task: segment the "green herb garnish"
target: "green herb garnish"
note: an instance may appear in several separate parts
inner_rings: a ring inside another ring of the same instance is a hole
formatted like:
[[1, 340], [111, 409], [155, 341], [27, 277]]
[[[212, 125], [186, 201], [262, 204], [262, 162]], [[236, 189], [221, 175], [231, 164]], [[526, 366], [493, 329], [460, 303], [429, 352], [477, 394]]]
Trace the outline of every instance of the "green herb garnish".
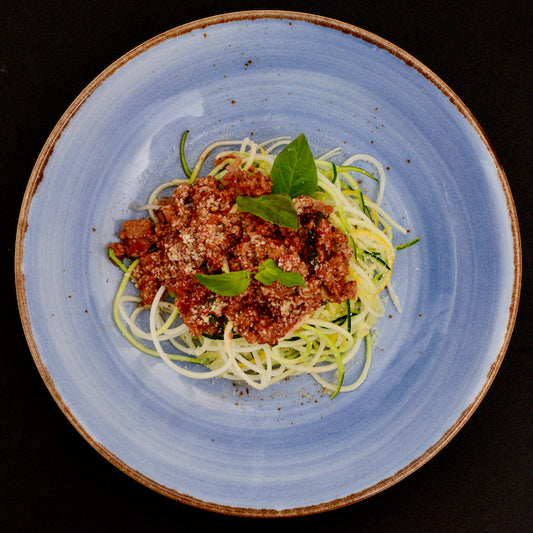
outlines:
[[[195, 278], [198, 282], [211, 291], [222, 296], [235, 296], [245, 291], [249, 286], [251, 279], [251, 274], [246, 270], [237, 271], [219, 274], [196, 274]], [[266, 259], [259, 267], [258, 271], [253, 275], [255, 279], [265, 285], [271, 285], [275, 280], [287, 287], [300, 286], [305, 286], [305, 282], [302, 276], [296, 272], [288, 272], [283, 270], [271, 259]]]
[[315, 161], [304, 133], [300, 135], [287, 145], [276, 157], [273, 163], [270, 176], [272, 184], [272, 193], [257, 197], [241, 196], [237, 197], [237, 207], [244, 212], [249, 212], [265, 220], [281, 226], [296, 230], [298, 229], [298, 217], [291, 199], [301, 195], [311, 196], [316, 192], [317, 182], [317, 171]]
[[305, 282], [302, 276], [297, 272], [288, 272], [283, 270], [277, 265], [275, 261], [271, 259], [266, 259], [259, 267], [259, 269], [254, 278], [263, 284], [269, 286], [275, 281], [277, 281], [286, 287], [301, 286], [305, 286]]
[[272, 193], [286, 193], [292, 198], [302, 195], [312, 196], [316, 190], [317, 184], [317, 171], [315, 161], [307, 140], [304, 134], [300, 134], [299, 136], [286, 146], [283, 149], [276, 157], [272, 166], [271, 175], [271, 180], [273, 184]]
[[236, 202], [238, 207], [241, 211], [251, 213], [267, 221], [271, 222], [280, 226], [289, 228], [294, 230], [298, 230], [298, 217], [290, 196], [286, 193], [278, 194], [266, 194], [258, 197], [242, 196], [237, 196]]
[[199, 273], [195, 275], [195, 279], [206, 288], [215, 293], [224, 296], [235, 296], [245, 291], [248, 287], [251, 280], [250, 275], [247, 271], [241, 270], [242, 271], [237, 271], [220, 274], [211, 274], [213, 275]]

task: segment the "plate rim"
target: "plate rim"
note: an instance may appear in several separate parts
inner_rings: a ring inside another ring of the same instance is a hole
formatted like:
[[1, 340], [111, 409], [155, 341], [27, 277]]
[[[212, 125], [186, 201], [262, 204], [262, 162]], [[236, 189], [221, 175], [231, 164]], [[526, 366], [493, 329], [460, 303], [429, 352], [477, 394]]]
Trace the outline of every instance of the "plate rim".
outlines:
[[[349, 23], [316, 14], [283, 10], [244, 10], [210, 16], [180, 25], [163, 32], [138, 45], [114, 61], [91, 81], [71, 103], [55, 125], [42, 148], [30, 175], [23, 198], [17, 224], [14, 259], [16, 293], [19, 313], [27, 343], [39, 373], [52, 397], [71, 424], [93, 448], [113, 465], [139, 483], [169, 498], [194, 507], [223, 514], [247, 517], [283, 517], [308, 515], [332, 510], [361, 501], [394, 485], [421, 467], [439, 452], [459, 431], [478, 407], [494, 380], [508, 348], [516, 320], [520, 295], [522, 271], [522, 255], [519, 225], [513, 197], [503, 168], [489, 140], [477, 120], [458, 96], [431, 70], [413, 56], [398, 46], [371, 32]], [[485, 146], [496, 167], [498, 178], [505, 196], [513, 242], [514, 276], [506, 332], [497, 357], [491, 366], [483, 386], [470, 404], [439, 439], [421, 455], [392, 475], [365, 489], [331, 501], [286, 509], [250, 508], [208, 502], [168, 488], [131, 467], [92, 437], [73, 414], [55, 387], [53, 379], [42, 360], [33, 334], [25, 288], [25, 280], [23, 270], [24, 243], [32, 201], [44, 177], [44, 173], [55, 146], [68, 124], [85, 102], [105, 80], [127, 63], [147, 50], [167, 40], [201, 29], [234, 22], [273, 19], [304, 22], [336, 30], [375, 45], [391, 54], [416, 70], [445, 95], [469, 123]]]

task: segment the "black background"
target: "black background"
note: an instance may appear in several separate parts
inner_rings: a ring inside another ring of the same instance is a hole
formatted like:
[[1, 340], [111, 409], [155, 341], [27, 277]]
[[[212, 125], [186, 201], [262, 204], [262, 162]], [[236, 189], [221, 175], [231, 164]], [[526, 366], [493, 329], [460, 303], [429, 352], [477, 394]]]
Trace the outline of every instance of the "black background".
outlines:
[[[278, 2], [146, 1], [40, 1], [0, 1], [0, 183], [2, 223], [2, 302], [4, 309], [0, 349], [0, 531], [144, 531], [218, 528], [278, 528], [301, 532], [310, 527], [330, 531], [435, 531], [510, 532], [533, 531], [533, 478], [531, 408], [531, 290], [532, 176], [530, 161], [533, 135], [531, 105], [533, 56], [531, 3], [511, 1], [343, 1], [337, 0]], [[524, 258], [522, 298], [514, 334], [499, 373], [481, 405], [457, 436], [434, 458], [402, 482], [366, 500], [338, 510], [301, 518], [257, 519], [230, 517], [192, 508], [159, 495], [126, 476], [100, 456], [72, 427], [48, 392], [37, 371], [24, 338], [16, 307], [13, 268], [16, 222], [26, 184], [39, 151], [58, 119], [83, 88], [114, 60], [151, 37], [188, 21], [225, 12], [259, 8], [304, 11], [336, 18], [371, 31], [408, 51], [442, 78], [467, 105], [488, 136], [506, 172], [515, 200], [521, 227]]]

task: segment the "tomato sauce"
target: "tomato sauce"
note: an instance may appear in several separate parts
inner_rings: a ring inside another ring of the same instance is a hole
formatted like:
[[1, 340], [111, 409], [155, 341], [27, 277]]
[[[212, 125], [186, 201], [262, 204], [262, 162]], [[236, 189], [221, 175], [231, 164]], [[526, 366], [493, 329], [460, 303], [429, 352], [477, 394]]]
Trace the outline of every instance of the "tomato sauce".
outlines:
[[[221, 336], [227, 321], [232, 322], [234, 335], [240, 335], [250, 343], [267, 343], [273, 345], [292, 332], [317, 309], [329, 301], [340, 302], [356, 297], [356, 281], [346, 281], [349, 271], [349, 260], [353, 253], [344, 234], [327, 220], [333, 209], [307, 195], [292, 199], [300, 222], [297, 231], [276, 225], [252, 214], [239, 211], [236, 205], [238, 195], [260, 196], [271, 192], [271, 179], [252, 168], [246, 171], [235, 165], [229, 165], [222, 180], [211, 177], [198, 178], [191, 184], [179, 184], [171, 196], [160, 200], [156, 224], [149, 219], [124, 221], [119, 242], [110, 245], [118, 258], [139, 258], [139, 263], [132, 274], [144, 304], [150, 304], [162, 284], [171, 294], [183, 320], [189, 328], [191, 334]], [[267, 286], [254, 279], [245, 291], [236, 296], [221, 296], [207, 289], [194, 278], [197, 273], [218, 274], [227, 271], [246, 270], [253, 274], [266, 259], [273, 259], [282, 270], [301, 273], [306, 286], [287, 287], [276, 281]]]

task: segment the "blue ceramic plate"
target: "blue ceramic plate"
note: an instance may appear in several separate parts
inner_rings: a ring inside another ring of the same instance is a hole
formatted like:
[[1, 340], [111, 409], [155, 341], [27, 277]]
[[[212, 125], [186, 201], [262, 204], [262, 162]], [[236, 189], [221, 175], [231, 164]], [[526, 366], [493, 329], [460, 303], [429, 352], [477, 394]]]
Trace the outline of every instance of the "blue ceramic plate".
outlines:
[[[66, 111], [43, 148], [29, 182], [19, 219], [16, 272], [20, 309], [27, 339], [37, 366], [53, 397], [78, 431], [108, 460], [146, 486], [185, 503], [224, 513], [265, 516], [307, 514], [346, 505], [391, 486], [427, 461], [460, 429], [482, 399], [502, 362], [515, 319], [520, 281], [520, 245], [516, 215], [505, 175], [475, 119], [445, 84], [408, 54], [373, 34], [343, 23], [310, 15], [281, 12], [250, 12], [219, 16], [182, 26], [152, 39], [118, 60], [90, 84]], [[368, 379], [359, 390], [330, 399], [311, 378], [297, 377], [261, 392], [246, 392], [225, 380], [191, 381], [169, 370], [163, 362], [135, 351], [118, 332], [111, 317], [111, 302], [121, 274], [106, 257], [105, 245], [114, 240], [123, 220], [137, 215], [130, 206], [145, 202], [148, 191], [164, 179], [181, 175], [177, 147], [183, 130], [190, 129], [187, 148], [191, 161], [210, 141], [250, 135], [257, 140], [305, 132], [315, 155], [339, 144], [345, 155], [363, 151], [379, 158], [388, 169], [385, 207], [422, 241], [398, 256], [393, 280], [404, 312], [389, 311], [376, 328], [375, 355]]]

